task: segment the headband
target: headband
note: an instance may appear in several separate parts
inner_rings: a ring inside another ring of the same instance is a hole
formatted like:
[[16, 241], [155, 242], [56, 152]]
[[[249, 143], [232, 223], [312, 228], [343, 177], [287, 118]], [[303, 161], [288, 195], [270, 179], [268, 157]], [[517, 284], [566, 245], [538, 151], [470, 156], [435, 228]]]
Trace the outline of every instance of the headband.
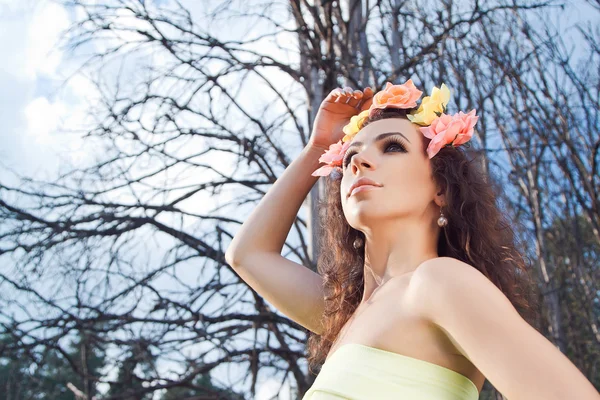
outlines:
[[[445, 114], [446, 106], [450, 99], [450, 90], [443, 82], [440, 88], [433, 87], [431, 95], [423, 98], [418, 108], [407, 114], [407, 118], [412, 122], [420, 126], [419, 130], [423, 135], [431, 140], [427, 149], [429, 159], [435, 156], [443, 147], [450, 146], [456, 147], [469, 141], [473, 134], [473, 128], [479, 117], [475, 115], [475, 108], [466, 114], [461, 111], [451, 115]], [[327, 176], [334, 170], [342, 166], [342, 160], [352, 140], [360, 130], [366, 119], [371, 117], [380, 109], [391, 108], [408, 109], [415, 108], [423, 92], [417, 89], [410, 78], [403, 84], [397, 85], [387, 82], [385, 88], [374, 95], [372, 104], [370, 108], [352, 116], [348, 124], [343, 127], [344, 137], [339, 141], [331, 145], [319, 159], [319, 162], [327, 164], [313, 172], [311, 176]]]

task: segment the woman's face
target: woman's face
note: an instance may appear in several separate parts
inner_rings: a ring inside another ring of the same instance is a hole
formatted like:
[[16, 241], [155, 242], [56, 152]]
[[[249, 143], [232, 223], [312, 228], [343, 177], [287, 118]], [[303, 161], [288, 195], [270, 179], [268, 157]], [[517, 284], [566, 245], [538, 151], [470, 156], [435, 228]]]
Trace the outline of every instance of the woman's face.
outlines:
[[[363, 230], [373, 224], [377, 219], [402, 218], [413, 218], [417, 221], [433, 219], [427, 211], [436, 194], [436, 186], [431, 175], [431, 165], [423, 146], [423, 137], [417, 126], [403, 118], [390, 118], [372, 122], [360, 131], [355, 136], [343, 159], [343, 175], [341, 183], [342, 208], [349, 224], [355, 229]], [[360, 191], [351, 195], [347, 192], [355, 180], [363, 177], [368, 178], [383, 186]]]

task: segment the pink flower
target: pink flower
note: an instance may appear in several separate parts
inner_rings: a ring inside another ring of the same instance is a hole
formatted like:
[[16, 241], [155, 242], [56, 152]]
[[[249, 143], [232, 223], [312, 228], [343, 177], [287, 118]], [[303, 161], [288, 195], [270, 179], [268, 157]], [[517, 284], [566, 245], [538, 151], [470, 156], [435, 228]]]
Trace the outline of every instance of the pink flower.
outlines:
[[350, 141], [344, 143], [343, 144], [341, 140], [336, 143], [332, 144], [326, 152], [319, 158], [319, 162], [328, 164], [321, 167], [315, 171], [310, 175], [314, 176], [326, 176], [330, 174], [336, 167], [342, 166], [343, 158], [347, 150], [351, 143]]
[[417, 89], [411, 79], [409, 79], [403, 84], [397, 85], [387, 82], [385, 88], [374, 96], [372, 105], [370, 107], [369, 116], [372, 117], [376, 109], [393, 108], [399, 108], [406, 109], [413, 108], [417, 106], [416, 102], [421, 96], [423, 92]]
[[457, 146], [465, 143], [469, 141], [473, 134], [473, 128], [479, 117], [475, 116], [476, 110], [474, 109], [466, 114], [461, 111], [457, 114], [449, 115], [443, 113], [438, 117], [432, 121], [431, 125], [419, 128], [425, 137], [432, 139], [428, 146], [427, 151], [430, 159], [438, 153], [440, 149], [447, 145]]

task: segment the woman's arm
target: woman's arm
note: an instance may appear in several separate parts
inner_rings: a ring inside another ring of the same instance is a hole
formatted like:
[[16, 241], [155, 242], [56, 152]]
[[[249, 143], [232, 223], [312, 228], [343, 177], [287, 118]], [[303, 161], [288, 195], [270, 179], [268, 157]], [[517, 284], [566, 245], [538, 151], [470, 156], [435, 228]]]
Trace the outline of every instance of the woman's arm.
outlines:
[[437, 325], [458, 344], [462, 352], [502, 394], [510, 400], [600, 400], [600, 394], [586, 377], [560, 350], [520, 316], [509, 300], [491, 281], [475, 268], [461, 261], [448, 257], [441, 257], [426, 264], [413, 274], [413, 302], [429, 320]]
[[323, 279], [319, 274], [302, 265], [287, 259], [280, 254], [289, 231], [303, 201], [318, 178], [310, 175], [318, 166], [318, 159], [324, 150], [308, 145], [277, 180], [240, 228], [226, 252], [226, 259], [240, 277], [262, 297], [293, 321], [318, 334], [322, 332], [320, 317], [324, 309]]
[[342, 90], [338, 88], [331, 91], [322, 102], [316, 115], [309, 143], [297, 158], [293, 161], [270, 189], [250, 216], [244, 223], [226, 251], [226, 259], [234, 264], [243, 264], [249, 255], [257, 253], [273, 253], [280, 254], [290, 229], [301, 205], [318, 178], [311, 175], [319, 166], [319, 159], [331, 144], [338, 142], [344, 136], [343, 127], [350, 121], [351, 117], [369, 108], [373, 101], [373, 89], [367, 88], [363, 91], [347, 87]]
[[310, 144], [305, 147], [297, 158], [289, 165], [281, 176], [276, 181], [248, 218], [243, 224], [231, 242], [226, 252], [226, 259], [233, 265], [243, 265], [245, 260], [254, 253], [273, 253], [280, 254], [288, 234], [299, 210], [304, 200], [319, 177], [311, 176], [312, 172], [319, 168], [319, 157], [327, 150]]
[[225, 257], [240, 277], [259, 294], [284, 314], [301, 325], [318, 334], [321, 334], [320, 318], [324, 309], [323, 279], [320, 275], [308, 268], [285, 258], [281, 254], [285, 241], [301, 205], [318, 178], [311, 174], [319, 168], [319, 159], [331, 144], [341, 139], [344, 134], [341, 128], [362, 108], [368, 107], [372, 100], [373, 91], [369, 87], [363, 92], [349, 89], [344, 92], [335, 89], [323, 100], [317, 114], [309, 143], [276, 181], [240, 228], [227, 249]]

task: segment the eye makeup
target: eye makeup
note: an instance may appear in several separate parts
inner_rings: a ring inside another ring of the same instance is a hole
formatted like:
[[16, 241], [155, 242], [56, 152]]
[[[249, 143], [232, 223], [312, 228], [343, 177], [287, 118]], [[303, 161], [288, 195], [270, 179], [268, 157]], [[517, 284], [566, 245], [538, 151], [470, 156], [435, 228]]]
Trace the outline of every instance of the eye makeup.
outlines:
[[[377, 142], [385, 138], [390, 136], [399, 135], [403, 137], [404, 139], [410, 143], [410, 141], [405, 135], [400, 132], [386, 132], [388, 133], [384, 133], [377, 135], [373, 142]], [[359, 141], [355, 141], [350, 144], [350, 145], [348, 149], [352, 148], [356, 146], [360, 146], [364, 144], [363, 142]]]
[[[398, 147], [400, 152], [407, 152], [406, 145], [404, 141], [398, 137], [398, 133], [393, 135], [387, 135], [388, 136], [392, 136], [383, 141], [382, 147], [384, 151], [389, 148]], [[343, 160], [343, 169], [346, 169], [351, 157], [355, 154], [357, 154], [357, 150], [349, 149], [346, 154]]]

